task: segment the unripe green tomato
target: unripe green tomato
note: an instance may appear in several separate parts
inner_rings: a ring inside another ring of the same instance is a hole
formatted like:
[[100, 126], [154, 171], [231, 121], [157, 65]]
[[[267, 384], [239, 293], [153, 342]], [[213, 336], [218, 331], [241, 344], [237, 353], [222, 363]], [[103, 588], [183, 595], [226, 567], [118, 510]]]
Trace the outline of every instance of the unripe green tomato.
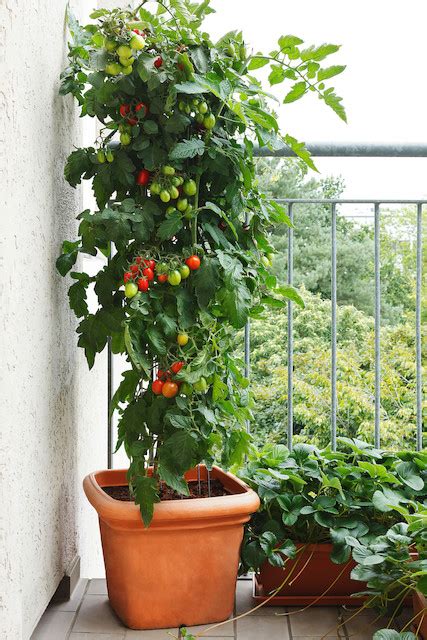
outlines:
[[138, 287], [135, 283], [131, 282], [128, 282], [125, 286], [125, 297], [129, 299], [134, 297], [138, 292]]
[[189, 204], [186, 209], [184, 213], [184, 218], [188, 220], [191, 220], [193, 217], [193, 206], [190, 204]]
[[183, 185], [183, 189], [184, 193], [188, 196], [193, 196], [196, 194], [197, 190], [196, 182], [194, 180], [190, 179], [190, 180], [185, 181]]
[[198, 105], [198, 111], [199, 113], [204, 115], [207, 114], [208, 110], [208, 104], [204, 101]]
[[173, 176], [175, 173], [175, 168], [169, 165], [166, 165], [162, 167], [162, 171], [163, 175], [168, 176]]
[[169, 193], [172, 199], [177, 199], [179, 196], [179, 192], [177, 188], [173, 184], [169, 189]]
[[181, 346], [186, 346], [189, 340], [189, 338], [188, 334], [184, 333], [179, 333], [177, 336], [177, 343]]
[[180, 389], [180, 393], [186, 396], [190, 396], [192, 393], [192, 387], [189, 383], [185, 382], [181, 385]]
[[153, 182], [150, 187], [150, 193], [154, 195], [159, 195], [161, 191], [161, 187], [159, 183], [155, 182]]
[[169, 202], [171, 198], [170, 194], [166, 189], [162, 189], [160, 193], [160, 199], [165, 203]]
[[119, 74], [122, 70], [122, 66], [117, 63], [108, 63], [105, 68], [105, 72], [109, 75], [115, 76]]
[[181, 275], [179, 271], [177, 270], [173, 270], [168, 276], [168, 282], [173, 286], [178, 286], [181, 282]]
[[247, 57], [247, 53], [245, 45], [243, 43], [240, 45], [239, 52], [239, 56], [241, 61], [245, 61]]
[[98, 162], [102, 164], [106, 162], [105, 152], [101, 149], [100, 148], [97, 152], [97, 158]]
[[123, 146], [125, 146], [129, 145], [131, 141], [131, 137], [129, 133], [124, 132], [120, 134], [120, 141]]
[[126, 45], [120, 45], [117, 49], [117, 53], [119, 57], [128, 58], [132, 57], [132, 51], [130, 47]]
[[188, 266], [184, 264], [179, 267], [179, 271], [182, 279], [184, 279], [188, 278], [190, 274], [190, 270]]
[[134, 34], [131, 39], [129, 44], [132, 49], [137, 50], [142, 50], [145, 46], [145, 38], [144, 38], [138, 34]]
[[174, 206], [169, 206], [168, 208], [167, 206], [166, 213], [167, 215], [171, 215], [178, 211], [176, 209]]
[[132, 65], [135, 60], [135, 58], [131, 56], [132, 57], [126, 58], [128, 57], [124, 57], [120, 56], [119, 59], [120, 64], [125, 67], [132, 66]]
[[130, 64], [130, 66], [122, 66], [121, 71], [122, 74], [125, 75], [130, 75], [132, 72], [133, 68]]
[[185, 105], [185, 106], [184, 110], [187, 115], [189, 115], [191, 113], [191, 109], [190, 105]]
[[188, 200], [185, 198], [181, 198], [177, 200], [176, 208], [181, 212], [184, 212], [187, 208], [188, 204]]
[[267, 268], [271, 266], [271, 263], [267, 256], [262, 256], [261, 258], [261, 262], [263, 265], [263, 266]]
[[206, 379], [202, 376], [194, 385], [194, 390], [199, 393], [204, 393], [208, 390], [208, 385]]
[[274, 258], [274, 254], [272, 253], [267, 253], [266, 255], [268, 259], [270, 262], [271, 264]]
[[210, 130], [214, 128], [216, 121], [216, 120], [215, 116], [211, 113], [204, 118], [203, 124], [206, 129]]
[[171, 180], [172, 184], [176, 187], [180, 186], [181, 184], [181, 178], [178, 176], [173, 176]]
[[110, 52], [112, 52], [116, 50], [117, 44], [114, 40], [106, 39], [104, 45], [106, 50]]
[[200, 113], [197, 113], [195, 118], [197, 123], [199, 124], [203, 124], [204, 120], [204, 115]]
[[186, 106], [185, 102], [181, 100], [182, 101], [179, 101], [178, 105], [178, 109], [181, 111], [185, 111]]
[[191, 102], [192, 106], [198, 106], [200, 102], [201, 101], [197, 98], [193, 98]]
[[179, 186], [183, 185], [184, 181], [184, 178], [182, 176], [178, 176], [179, 181], [179, 185], [176, 186]]
[[111, 149], [107, 149], [106, 154], [106, 159], [109, 163], [113, 162], [114, 158], [114, 155]]
[[236, 54], [235, 48], [233, 44], [231, 43], [229, 43], [226, 48], [226, 50], [227, 54], [231, 57], [234, 57]]

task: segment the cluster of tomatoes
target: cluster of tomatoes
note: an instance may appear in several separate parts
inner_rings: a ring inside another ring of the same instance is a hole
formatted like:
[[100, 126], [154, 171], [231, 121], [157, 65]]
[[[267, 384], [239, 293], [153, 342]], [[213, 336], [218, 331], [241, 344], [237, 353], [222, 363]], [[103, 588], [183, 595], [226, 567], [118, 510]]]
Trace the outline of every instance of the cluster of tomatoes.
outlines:
[[216, 120], [215, 115], [210, 110], [208, 104], [205, 100], [196, 97], [191, 99], [187, 99], [183, 98], [178, 101], [178, 109], [182, 112], [194, 118], [197, 124], [205, 129], [210, 130], [215, 126]]
[[146, 42], [144, 33], [138, 29], [133, 29], [129, 34], [129, 40], [125, 43], [120, 43], [110, 38], [106, 38], [104, 42], [104, 46], [109, 55], [109, 61], [105, 67], [105, 71], [108, 75], [115, 76], [121, 73], [125, 75], [131, 74], [135, 60], [134, 52], [142, 50], [145, 46]]
[[149, 112], [149, 108], [147, 104], [137, 100], [135, 103], [126, 104], [121, 104], [119, 110], [121, 116], [125, 121], [124, 123], [120, 123], [119, 127], [120, 135], [120, 141], [123, 146], [129, 145], [131, 141], [131, 127], [136, 125], [139, 121], [147, 116]]
[[178, 393], [182, 383], [179, 381], [174, 381], [172, 378], [173, 374], [179, 374], [185, 363], [182, 361], [176, 361], [171, 366], [169, 370], [165, 371], [159, 369], [157, 373], [157, 378], [153, 381], [151, 386], [152, 390], [155, 395], [162, 395], [167, 398], [174, 398]]
[[125, 286], [125, 296], [129, 299], [133, 298], [139, 291], [146, 292], [149, 288], [156, 275], [158, 283], [163, 283], [167, 282], [172, 286], [178, 286], [182, 280], [188, 278], [191, 272], [197, 270], [200, 266], [201, 262], [199, 256], [194, 254], [188, 257], [185, 262], [176, 268], [171, 269], [168, 264], [163, 262], [156, 264], [155, 260], [138, 256], [135, 259], [124, 274], [123, 278]]

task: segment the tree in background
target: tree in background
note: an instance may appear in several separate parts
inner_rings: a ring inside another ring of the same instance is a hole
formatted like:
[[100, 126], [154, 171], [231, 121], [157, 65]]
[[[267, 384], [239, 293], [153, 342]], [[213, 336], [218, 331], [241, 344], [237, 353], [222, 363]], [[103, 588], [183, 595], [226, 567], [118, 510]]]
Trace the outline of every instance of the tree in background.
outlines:
[[[415, 210], [404, 209], [400, 211], [382, 212], [381, 221], [381, 270], [382, 292], [382, 318], [384, 322], [394, 324], [399, 321], [403, 312], [414, 308], [415, 240]], [[337, 219], [337, 294], [338, 304], [350, 304], [371, 316], [374, 309], [374, 240], [372, 224], [362, 224], [338, 214]], [[331, 209], [329, 205], [314, 204], [294, 205], [294, 283], [297, 287], [302, 284], [311, 292], [320, 294], [324, 298], [331, 299]], [[260, 184], [263, 190], [274, 198], [292, 198], [313, 199], [340, 198], [344, 185], [341, 178], [328, 177], [324, 179], [307, 178], [307, 168], [300, 162], [293, 159], [262, 159], [258, 160], [257, 168]], [[287, 270], [287, 228], [283, 225], [274, 231], [273, 242], [279, 253], [274, 259], [274, 271], [279, 280], [285, 281]]]
[[[296, 440], [325, 446], [330, 440], [331, 357], [330, 344], [330, 331], [331, 303], [303, 289], [302, 294], [306, 304], [305, 309], [294, 308], [294, 430]], [[373, 319], [351, 305], [343, 305], [337, 309], [337, 390], [338, 404], [337, 427], [339, 435], [373, 440], [374, 409], [374, 332]], [[251, 322], [251, 349], [252, 377], [256, 402], [254, 409], [253, 435], [256, 441], [263, 442], [269, 439], [286, 443], [287, 397], [287, 323], [286, 310], [275, 310], [265, 320]], [[381, 333], [382, 351], [381, 424], [382, 445], [389, 448], [412, 447], [415, 441], [416, 417], [416, 395], [414, 314], [409, 313], [401, 325], [384, 327]]]

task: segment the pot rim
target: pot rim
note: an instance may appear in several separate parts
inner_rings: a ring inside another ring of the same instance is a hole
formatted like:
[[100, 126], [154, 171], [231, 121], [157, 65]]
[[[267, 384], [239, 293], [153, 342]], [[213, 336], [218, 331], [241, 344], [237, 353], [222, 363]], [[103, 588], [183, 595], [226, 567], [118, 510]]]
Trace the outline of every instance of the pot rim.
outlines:
[[[255, 512], [259, 508], [260, 502], [258, 495], [242, 481], [232, 474], [214, 466], [212, 469], [213, 477], [222, 480], [227, 488], [236, 492], [229, 495], [204, 498], [196, 498], [189, 500], [167, 500], [154, 504], [154, 513], [152, 521], [147, 531], [157, 527], [163, 527], [176, 523], [179, 527], [183, 527], [192, 525], [207, 526], [210, 522], [219, 520], [233, 524], [247, 521], [251, 513]], [[89, 501], [96, 510], [100, 518], [105, 521], [125, 524], [133, 526], [144, 526], [142, 521], [139, 507], [132, 502], [127, 502], [116, 500], [103, 491], [103, 486], [110, 486], [116, 484], [126, 484], [126, 469], [115, 469], [111, 470], [102, 470], [91, 473], [84, 478], [83, 484], [84, 490]], [[186, 476], [192, 478], [191, 470]], [[110, 485], [105, 479], [111, 479]], [[201, 469], [205, 469], [204, 465], [200, 465]]]

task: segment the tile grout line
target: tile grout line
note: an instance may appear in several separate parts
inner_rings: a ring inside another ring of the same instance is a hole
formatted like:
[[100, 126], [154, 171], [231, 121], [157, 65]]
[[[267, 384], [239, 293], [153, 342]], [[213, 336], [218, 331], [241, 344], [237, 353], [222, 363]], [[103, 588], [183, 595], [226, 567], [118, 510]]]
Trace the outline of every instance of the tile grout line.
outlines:
[[73, 631], [74, 626], [81, 607], [86, 596], [91, 582], [91, 579], [88, 579], [86, 586], [83, 593], [79, 604], [75, 612], [74, 611], [74, 615], [70, 629], [68, 633], [67, 632], [66, 640], [69, 640], [70, 636]]
[[[292, 626], [291, 625], [290, 615], [286, 615], [287, 625], [288, 629], [289, 640], [293, 640]], [[285, 614], [289, 614], [289, 611], [287, 607], [285, 610]]]

